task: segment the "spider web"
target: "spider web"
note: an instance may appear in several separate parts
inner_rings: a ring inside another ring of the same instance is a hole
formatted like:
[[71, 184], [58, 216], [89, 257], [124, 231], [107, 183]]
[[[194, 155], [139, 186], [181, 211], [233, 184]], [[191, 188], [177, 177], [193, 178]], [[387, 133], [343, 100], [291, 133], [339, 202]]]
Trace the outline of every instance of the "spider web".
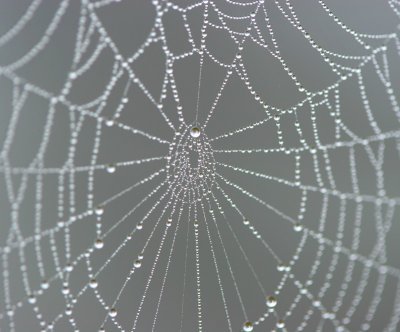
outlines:
[[[154, 0], [148, 3], [111, 0], [47, 2], [35, 0], [25, 5], [3, 4], [4, 25], [0, 39], [0, 76], [2, 108], [1, 194], [1, 286], [0, 331], [239, 331], [277, 330], [286, 331], [397, 331], [400, 318], [400, 298], [398, 246], [400, 139], [398, 94], [400, 45], [398, 24], [400, 1], [390, 0], [378, 6], [385, 14], [372, 13], [390, 33], [369, 33], [355, 28], [335, 1], [311, 0], [300, 4], [290, 0], [252, 1], [246, 2], [205, 0], [188, 4]], [[124, 19], [131, 25], [123, 30]]]

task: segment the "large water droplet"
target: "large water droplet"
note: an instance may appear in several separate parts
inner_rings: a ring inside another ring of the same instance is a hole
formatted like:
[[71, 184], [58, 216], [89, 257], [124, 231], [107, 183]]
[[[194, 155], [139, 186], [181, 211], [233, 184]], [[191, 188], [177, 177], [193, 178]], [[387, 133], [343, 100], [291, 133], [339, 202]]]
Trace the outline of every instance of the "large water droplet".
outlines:
[[117, 316], [117, 312], [115, 308], [111, 308], [113, 309], [110, 309], [109, 314], [109, 316], [114, 318], [115, 317]]
[[190, 131], [190, 135], [194, 138], [198, 138], [200, 136], [201, 132], [200, 128], [198, 127], [192, 127]]
[[89, 286], [94, 289], [95, 288], [97, 288], [98, 284], [97, 280], [95, 279], [91, 279], [89, 283]]
[[95, 242], [95, 247], [96, 249], [100, 249], [103, 248], [104, 244], [103, 240], [99, 239], [98, 238]]
[[113, 164], [108, 164], [110, 165], [107, 165], [106, 169], [109, 174], [110, 172], [110, 174], [115, 172], [116, 168], [117, 167]]
[[243, 327], [243, 331], [245, 332], [249, 332], [253, 331], [253, 326], [252, 322], [247, 322], [245, 323], [244, 323]]
[[277, 299], [273, 296], [268, 296], [266, 302], [267, 306], [270, 308], [274, 308], [277, 304]]

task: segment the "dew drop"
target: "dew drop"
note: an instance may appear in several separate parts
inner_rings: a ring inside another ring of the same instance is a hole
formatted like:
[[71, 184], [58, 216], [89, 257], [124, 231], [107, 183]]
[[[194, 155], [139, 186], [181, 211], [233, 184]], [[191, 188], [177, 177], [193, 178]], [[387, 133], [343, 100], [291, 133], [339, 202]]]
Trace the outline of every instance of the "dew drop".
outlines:
[[103, 240], [99, 239], [98, 238], [95, 242], [95, 247], [96, 249], [100, 249], [103, 248], [104, 244]]
[[114, 121], [111, 119], [109, 119], [105, 121], [106, 125], [106, 126], [110, 127], [114, 125]]
[[95, 214], [99, 216], [103, 215], [104, 211], [104, 208], [101, 206], [99, 206], [95, 208]]
[[109, 316], [113, 318], [117, 316], [117, 312], [115, 308], [111, 308], [113, 309], [110, 309], [109, 314]]
[[284, 328], [285, 326], [285, 322], [282, 320], [278, 320], [277, 325], [276, 323], [277, 328]]
[[70, 291], [68, 286], [64, 286], [62, 289], [62, 294], [66, 295], [69, 294]]
[[68, 316], [72, 315], [72, 308], [71, 307], [67, 307], [65, 311], [65, 314]]
[[268, 296], [266, 300], [266, 303], [269, 308], [274, 308], [277, 304], [277, 299], [273, 296]]
[[71, 263], [67, 263], [69, 264], [66, 264], [65, 269], [67, 272], [72, 272], [73, 270], [73, 265]]
[[192, 127], [190, 131], [190, 135], [194, 138], [198, 138], [200, 136], [201, 132], [200, 128], [198, 127]]
[[109, 164], [108, 166], [107, 164], [106, 171], [111, 174], [115, 172], [116, 170], [116, 166], [113, 164]]
[[251, 322], [247, 322], [245, 323], [244, 323], [243, 327], [243, 331], [245, 332], [249, 332], [253, 331], [253, 323]]
[[312, 302], [313, 306], [315, 306], [317, 308], [319, 308], [321, 306], [321, 302], [319, 300], [315, 300], [314, 302], [313, 300], [313, 304]]
[[282, 263], [279, 263], [277, 267], [277, 269], [280, 273], [281, 272], [285, 271], [287, 267]]
[[36, 299], [35, 295], [31, 294], [30, 296], [29, 294], [28, 301], [31, 305], [32, 304], [36, 303]]
[[41, 283], [41, 288], [44, 289], [48, 289], [49, 288], [49, 284], [47, 280], [43, 280]]
[[95, 279], [91, 279], [89, 283], [89, 286], [94, 289], [97, 288], [98, 284], [97, 280]]
[[137, 269], [142, 266], [142, 261], [139, 259], [138, 258], [135, 262], [134, 264], [133, 262], [133, 266], [137, 268]]
[[330, 319], [330, 317], [331, 317], [329, 312], [323, 312], [322, 317], [324, 319]]
[[296, 223], [294, 226], [294, 231], [299, 232], [303, 230], [303, 226], [299, 223]]

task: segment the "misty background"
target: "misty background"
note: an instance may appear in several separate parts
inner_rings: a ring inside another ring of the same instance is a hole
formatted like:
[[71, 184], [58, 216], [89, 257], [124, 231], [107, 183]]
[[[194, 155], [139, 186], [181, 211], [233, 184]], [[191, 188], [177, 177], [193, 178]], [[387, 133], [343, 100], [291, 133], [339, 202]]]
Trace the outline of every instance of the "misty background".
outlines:
[[[149, 275], [153, 275], [137, 325], [137, 331], [151, 331], [174, 236], [176, 240], [154, 331], [193, 331], [198, 329], [197, 314], [194, 216], [188, 217], [188, 207], [183, 208], [178, 232], [174, 223], [166, 237], [155, 270], [151, 272], [162, 239], [164, 226], [157, 227], [146, 249], [141, 266], [129, 281], [115, 307], [118, 313], [114, 320], [108, 317], [108, 310], [123, 285], [162, 212], [166, 202], [162, 200], [143, 226], [114, 256], [116, 250], [166, 190], [166, 185], [108, 234], [101, 250], [92, 250], [96, 239], [96, 215], [86, 212], [165, 166], [165, 159], [140, 164], [117, 167], [114, 173], [107, 173], [105, 165], [168, 155], [169, 146], [133, 133], [128, 128], [135, 128], [170, 142], [175, 135], [156, 107], [135, 83], [130, 84], [126, 96], [128, 100], [112, 127], [104, 123], [116, 113], [129, 78], [126, 72], [121, 75], [100, 110], [89, 103], [103, 94], [117, 62], [114, 51], [106, 45], [89, 69], [73, 81], [65, 100], [56, 103], [43, 164], [33, 163], [40, 147], [51, 107], [51, 98], [61, 94], [69, 77], [80, 19], [86, 18], [85, 28], [90, 30], [91, 18], [84, 2], [42, 0], [26, 26], [10, 40], [0, 39], [0, 143], [8, 147], [0, 160], [0, 252], [2, 259], [0, 278], [0, 331], [98, 331], [103, 325], [106, 331], [131, 330]], [[284, 274], [277, 270], [276, 260], [243, 223], [243, 219], [218, 188], [218, 184], [257, 230], [261, 237], [287, 265], [294, 259], [291, 274], [279, 293], [276, 312], [254, 327], [254, 331], [270, 331], [276, 328], [277, 319], [284, 318], [287, 331], [335, 331], [337, 327], [305, 294], [301, 294], [294, 280], [300, 281], [311, 294], [318, 294], [326, 282], [330, 284], [320, 302], [331, 311], [344, 283], [348, 285], [342, 302], [335, 319], [351, 331], [383, 331], [397, 325], [400, 313], [399, 203], [400, 199], [399, 122], [373, 64], [370, 60], [361, 69], [372, 114], [383, 133], [392, 133], [392, 137], [367, 144], [376, 153], [384, 141], [383, 187], [386, 197], [395, 203], [393, 218], [386, 218], [390, 207], [387, 199], [378, 205], [377, 174], [362, 144], [356, 143], [354, 149], [360, 194], [372, 198], [362, 202], [361, 218], [357, 219], [358, 202], [347, 198], [344, 213], [339, 194], [309, 191], [302, 223], [306, 229], [331, 240], [331, 244], [321, 243], [309, 233], [295, 232], [291, 223], [218, 177], [213, 191], [224, 213], [214, 204], [215, 224], [205, 201], [208, 219], [199, 214], [199, 244], [203, 331], [230, 331], [218, 283], [223, 287], [233, 331], [241, 331], [244, 321], [257, 321], [267, 310], [265, 298], [277, 290]], [[215, 137], [264, 120], [271, 114], [284, 112], [279, 119], [285, 148], [300, 147], [292, 109], [296, 108], [301, 129], [308, 144], [315, 146], [314, 123], [322, 145], [336, 144], [335, 124], [326, 105], [316, 105], [315, 123], [308, 103], [298, 106], [307, 96], [297, 88], [279, 61], [250, 39], [244, 43], [241, 55], [252, 88], [266, 105], [266, 109], [254, 97], [236, 71], [232, 74], [204, 131], [214, 150], [280, 148], [276, 122], [273, 118], [250, 130], [213, 141]], [[400, 73], [398, 39], [364, 38], [371, 47], [368, 51], [348, 33], [339, 27], [316, 0], [291, 1], [299, 20], [319, 46], [328, 51], [356, 57], [369, 54], [385, 42], [392, 86], [399, 97]], [[297, 29], [284, 17], [274, 1], [265, 0], [265, 6], [283, 59], [309, 93], [323, 91], [337, 82], [339, 77]], [[152, 2], [124, 0], [92, 9], [121, 55], [128, 59], [147, 41], [158, 12]], [[228, 31], [209, 25], [207, 31], [199, 104], [200, 128], [208, 116], [227, 70], [217, 62], [232, 63], [238, 49]], [[374, 35], [398, 33], [399, 19], [387, 1], [361, 0], [331, 0], [325, 2], [340, 20], [357, 32]], [[241, 173], [218, 165], [218, 173], [297, 221], [303, 190], [275, 181]], [[295, 182], [295, 155], [279, 151], [267, 153], [223, 153], [215, 151], [215, 161]], [[362, 139], [375, 135], [360, 95], [358, 76], [354, 75], [337, 86], [342, 122]], [[185, 121], [189, 125], [195, 120], [200, 58], [198, 51], [174, 61], [173, 71]], [[159, 100], [166, 71], [163, 43], [159, 40], [149, 45], [129, 66], [155, 100]], [[162, 174], [107, 204], [101, 217], [101, 231], [106, 232], [166, 178]], [[182, 13], [171, 6], [162, 16], [166, 45], [174, 57], [192, 51]], [[231, 31], [243, 32], [250, 20], [229, 18], [249, 15], [256, 5], [242, 6], [227, 1], [217, 0], [209, 8], [209, 22], [221, 26], [219, 10]], [[339, 193], [353, 193], [348, 147], [334, 147], [329, 153], [333, 177]], [[0, 36], [4, 36], [24, 16], [32, 1], [4, 1], [0, 2]], [[311, 154], [306, 151], [300, 154], [300, 182], [311, 187], [319, 187]], [[204, 3], [186, 12], [194, 43], [199, 48], [204, 7]], [[56, 28], [43, 48], [25, 64], [23, 57], [39, 44], [60, 7], [68, 3]], [[64, 170], [64, 196], [60, 199], [60, 171], [65, 166], [73, 139], [72, 133], [77, 123], [81, 125], [73, 155], [73, 169]], [[178, 121], [176, 104], [169, 86], [163, 109], [177, 129]], [[95, 26], [80, 65], [91, 59], [102, 39]], [[319, 150], [318, 159], [324, 188], [332, 190], [323, 154]], [[267, 45], [272, 43], [261, 10], [254, 18]], [[92, 164], [96, 136], [99, 140], [96, 165], [103, 165], [94, 171], [92, 183], [88, 172], [78, 169]], [[389, 229], [371, 267], [366, 263], [379, 242], [383, 226]], [[361, 61], [331, 57], [332, 61], [357, 68]], [[359, 260], [348, 259], [355, 240], [359, 235]], [[49, 289], [41, 291], [40, 263], [50, 284]], [[95, 291], [87, 286], [92, 272], [100, 270]], [[82, 216], [67, 227], [58, 227], [61, 213], [64, 222], [76, 215]], [[35, 305], [28, 302], [27, 286], [37, 295]], [[183, 8], [197, 2], [179, 0], [171, 2]], [[356, 310], [349, 321], [343, 321], [355, 302]], [[15, 109], [24, 90], [27, 94], [20, 110]], [[236, 289], [240, 291], [247, 318], [243, 313]], [[74, 264], [72, 272], [62, 272], [71, 260]], [[62, 294], [63, 283], [67, 280], [69, 295]], [[381, 265], [393, 267], [390, 273], [382, 273]], [[331, 88], [327, 98], [334, 105], [334, 94]], [[324, 98], [322, 93], [311, 100], [316, 104]], [[261, 291], [250, 265], [266, 291]], [[340, 251], [333, 250], [342, 233]], [[210, 238], [219, 268], [216, 272]], [[353, 263], [352, 274], [346, 280], [346, 272]], [[72, 315], [66, 314], [66, 307], [73, 305]], [[370, 318], [367, 313], [376, 305], [376, 309]], [[344, 135], [340, 140], [353, 141]], [[9, 200], [13, 193], [17, 203]]]

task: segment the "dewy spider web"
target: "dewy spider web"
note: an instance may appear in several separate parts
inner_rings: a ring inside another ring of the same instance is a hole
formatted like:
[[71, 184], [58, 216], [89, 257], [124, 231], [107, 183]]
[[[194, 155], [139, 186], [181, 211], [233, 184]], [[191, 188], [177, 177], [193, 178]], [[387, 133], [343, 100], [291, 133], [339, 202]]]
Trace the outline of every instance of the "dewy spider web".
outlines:
[[[5, 26], [0, 37], [1, 131], [1, 223], [0, 228], [1, 280], [0, 331], [360, 331], [398, 331], [400, 316], [400, 272], [398, 258], [400, 115], [398, 100], [400, 42], [398, 24], [400, 1], [383, 1], [378, 7], [385, 15], [376, 14], [376, 25], [391, 26], [390, 33], [364, 33], [353, 27], [353, 23], [334, 12], [340, 2], [319, 0], [203, 1], [188, 3], [103, 0], [53, 1], [34, 0], [25, 6], [10, 1], [0, 13]], [[119, 25], [127, 14], [131, 30], [123, 32]], [[316, 26], [315, 17], [321, 18], [324, 26]], [[356, 1], [359, 10], [367, 1]]]

